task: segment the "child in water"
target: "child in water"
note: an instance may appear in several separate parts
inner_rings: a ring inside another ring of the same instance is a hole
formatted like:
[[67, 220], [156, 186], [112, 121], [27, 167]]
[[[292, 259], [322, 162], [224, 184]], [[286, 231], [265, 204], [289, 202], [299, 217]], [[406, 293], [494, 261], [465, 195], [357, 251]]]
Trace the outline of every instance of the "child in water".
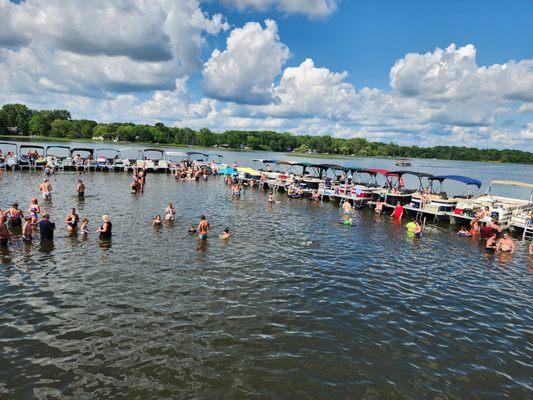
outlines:
[[230, 236], [229, 228], [225, 228], [223, 231], [223, 233], [219, 236], [221, 240], [222, 239], [229, 239], [231, 235]]
[[162, 224], [162, 220], [160, 214], [156, 215], [152, 223], [152, 227], [160, 227]]
[[197, 230], [195, 226], [191, 224], [189, 227], [188, 232], [189, 233], [196, 233], [197, 231]]
[[80, 228], [80, 236], [83, 238], [87, 238], [89, 233], [89, 226], [88, 228], [89, 219], [87, 218], [83, 218]]
[[32, 241], [32, 225], [33, 225], [31, 216], [25, 216], [24, 219], [24, 223], [22, 229], [23, 241], [26, 243], [31, 243]]

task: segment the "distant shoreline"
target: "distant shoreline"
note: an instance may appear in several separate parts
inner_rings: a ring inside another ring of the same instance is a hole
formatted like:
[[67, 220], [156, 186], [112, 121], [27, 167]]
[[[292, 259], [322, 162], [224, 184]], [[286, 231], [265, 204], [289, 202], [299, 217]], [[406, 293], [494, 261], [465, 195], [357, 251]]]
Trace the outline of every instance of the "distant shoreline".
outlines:
[[[60, 142], [58, 143], [73, 142], [91, 143], [93, 144], [104, 143], [128, 146], [128, 145], [149, 146], [153, 147], [158, 146], [172, 148], [190, 149], [215, 151], [248, 152], [258, 152], [284, 154], [291, 157], [327, 159], [352, 160], [366, 158], [388, 160], [394, 160], [401, 157], [369, 156], [355, 156], [338, 154], [322, 153], [277, 152], [261, 150], [209, 147], [168, 143], [136, 142], [128, 142], [108, 140], [98, 140], [82, 138], [62, 138], [42, 136], [0, 135], [0, 140], [4, 140], [18, 142], [30, 142], [34, 141], [45, 142]], [[413, 160], [419, 159], [424, 160], [451, 161], [475, 163], [483, 163], [505, 165], [533, 165], [528, 163], [517, 163], [497, 161], [485, 161], [436, 158], [404, 157]]]

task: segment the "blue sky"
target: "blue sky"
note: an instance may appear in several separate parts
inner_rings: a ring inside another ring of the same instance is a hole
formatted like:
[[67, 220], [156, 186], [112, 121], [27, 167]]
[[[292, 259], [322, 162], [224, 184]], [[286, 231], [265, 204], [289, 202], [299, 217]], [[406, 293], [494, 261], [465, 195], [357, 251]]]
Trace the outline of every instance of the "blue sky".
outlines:
[[103, 0], [27, 0], [19, 4], [0, 0], [0, 103], [19, 101], [36, 108], [69, 107], [74, 116], [104, 121], [162, 122], [171, 125], [225, 129], [270, 129], [301, 134], [327, 134], [409, 144], [432, 145], [436, 143], [533, 149], [533, 1], [485, 1], [271, 0], [160, 0], [110, 2]]

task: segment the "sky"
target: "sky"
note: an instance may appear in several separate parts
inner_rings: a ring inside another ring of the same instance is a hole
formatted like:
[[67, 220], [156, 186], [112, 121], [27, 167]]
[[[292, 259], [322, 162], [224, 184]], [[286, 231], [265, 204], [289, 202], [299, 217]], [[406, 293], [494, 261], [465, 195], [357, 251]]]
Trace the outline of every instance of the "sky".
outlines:
[[216, 131], [231, 129], [288, 131], [296, 134], [329, 135], [347, 138], [356, 137], [408, 145], [459, 145], [486, 148], [511, 148], [533, 151], [533, 0], [496, 1], [342, 0], [72, 0], [32, 0], [18, 1], [0, 0], [0, 104], [22, 102], [35, 109], [66, 108], [76, 117], [106, 122], [164, 123], [169, 126], [206, 127]]

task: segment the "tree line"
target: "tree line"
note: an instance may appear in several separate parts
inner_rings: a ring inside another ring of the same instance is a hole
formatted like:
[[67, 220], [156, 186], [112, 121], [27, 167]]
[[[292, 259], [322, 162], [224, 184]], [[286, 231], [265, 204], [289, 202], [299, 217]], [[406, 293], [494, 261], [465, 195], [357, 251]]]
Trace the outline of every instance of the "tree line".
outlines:
[[282, 152], [293, 152], [306, 153], [310, 152], [359, 156], [431, 158], [452, 160], [507, 162], [533, 164], [533, 153], [517, 150], [480, 149], [468, 147], [446, 146], [425, 147], [415, 146], [402, 146], [392, 143], [372, 142], [362, 138], [343, 139], [330, 136], [294, 135], [287, 132], [232, 130], [217, 133], [205, 128], [194, 130], [190, 128], [168, 127], [161, 123], [153, 125], [126, 123], [99, 123], [95, 121], [82, 119], [73, 119], [68, 110], [32, 110], [23, 104], [5, 104], [0, 111], [0, 134], [17, 134], [23, 136], [35, 136], [56, 138], [79, 139], [102, 138], [106, 140], [199, 146], [206, 147], [225, 147], [235, 149], [249, 149]]

